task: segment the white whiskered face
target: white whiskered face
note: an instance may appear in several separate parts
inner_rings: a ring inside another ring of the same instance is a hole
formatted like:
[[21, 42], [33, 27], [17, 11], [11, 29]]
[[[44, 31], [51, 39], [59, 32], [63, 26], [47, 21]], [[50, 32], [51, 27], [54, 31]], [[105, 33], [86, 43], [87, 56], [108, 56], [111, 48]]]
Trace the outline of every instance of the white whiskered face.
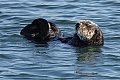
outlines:
[[78, 29], [77, 34], [81, 40], [87, 40], [85, 39], [90, 40], [92, 38], [95, 33], [94, 34], [94, 30], [92, 31], [87, 30], [81, 31], [83, 30], [79, 30]]
[[80, 39], [83, 40], [90, 40], [93, 36], [95, 33], [96, 27], [98, 27], [96, 24], [90, 21], [86, 20], [81, 20], [83, 21], [79, 21], [81, 22], [77, 24], [76, 27], [76, 32]]
[[50, 34], [46, 35], [50, 37], [48, 38], [54, 38], [55, 36], [55, 34], [51, 27], [50, 23], [48, 23], [49, 27], [49, 32], [48, 33]]

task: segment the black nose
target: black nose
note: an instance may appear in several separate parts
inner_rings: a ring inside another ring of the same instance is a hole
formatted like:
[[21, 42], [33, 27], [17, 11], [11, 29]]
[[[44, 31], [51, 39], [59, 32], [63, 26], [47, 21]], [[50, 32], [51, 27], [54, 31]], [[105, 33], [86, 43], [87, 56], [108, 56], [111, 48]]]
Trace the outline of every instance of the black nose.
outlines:
[[49, 34], [49, 38], [54, 38], [55, 36], [55, 34], [52, 30]]

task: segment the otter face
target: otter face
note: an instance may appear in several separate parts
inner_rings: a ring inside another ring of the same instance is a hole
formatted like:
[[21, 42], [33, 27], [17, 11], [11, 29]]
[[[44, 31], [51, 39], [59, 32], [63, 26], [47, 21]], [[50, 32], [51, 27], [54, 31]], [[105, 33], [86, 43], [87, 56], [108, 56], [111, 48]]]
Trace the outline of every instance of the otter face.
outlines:
[[103, 44], [103, 36], [101, 31], [98, 25], [92, 22], [92, 21], [87, 20], [84, 20], [80, 21], [80, 23], [77, 23], [76, 26], [76, 32], [77, 36], [81, 39], [80, 40], [86, 41], [88, 44], [93, 45], [94, 44], [95, 45], [99, 45]]
[[50, 23], [48, 23], [49, 27], [49, 31], [47, 32], [50, 34], [47, 35], [50, 39], [55, 37], [55, 33], [52, 29], [52, 25], [51, 27]]
[[83, 40], [90, 40], [93, 36], [95, 33], [97, 25], [94, 23], [90, 21], [86, 20], [82, 20], [82, 21], [79, 22], [81, 23], [77, 23], [76, 26], [76, 32], [80, 39]]

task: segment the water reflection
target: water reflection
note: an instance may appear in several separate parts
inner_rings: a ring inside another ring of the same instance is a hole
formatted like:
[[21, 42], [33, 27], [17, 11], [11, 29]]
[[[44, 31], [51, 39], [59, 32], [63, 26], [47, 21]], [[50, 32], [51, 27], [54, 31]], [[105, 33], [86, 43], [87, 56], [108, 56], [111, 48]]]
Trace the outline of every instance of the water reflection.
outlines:
[[78, 74], [90, 76], [96, 75], [99, 73], [95, 72], [97, 70], [93, 70], [97, 67], [95, 66], [99, 66], [98, 65], [103, 63], [102, 56], [101, 58], [102, 53], [101, 55], [102, 51], [101, 48], [97, 46], [98, 47], [94, 46], [90, 46], [88, 47], [78, 48], [76, 49], [77, 53], [77, 60], [76, 65], [77, 63], [76, 73]]
[[96, 62], [97, 58], [99, 58], [100, 53], [102, 52], [100, 48], [100, 47], [93, 46], [89, 46], [89, 47], [78, 48], [77, 51], [77, 57], [78, 63], [89, 63]]

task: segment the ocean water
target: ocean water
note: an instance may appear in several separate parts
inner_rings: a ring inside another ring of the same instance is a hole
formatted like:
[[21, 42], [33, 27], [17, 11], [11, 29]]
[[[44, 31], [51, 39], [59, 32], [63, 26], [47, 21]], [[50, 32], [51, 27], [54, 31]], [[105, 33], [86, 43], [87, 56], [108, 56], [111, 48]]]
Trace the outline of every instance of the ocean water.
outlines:
[[[105, 80], [119, 80], [120, 78], [120, 7], [120, 0], [0, 0], [0, 56], [0, 80]], [[49, 44], [36, 44], [24, 38], [19, 34], [22, 28], [33, 21], [33, 20], [37, 18], [44, 18], [54, 23], [60, 28], [63, 33], [65, 37], [72, 36], [74, 33], [75, 24], [81, 20], [90, 20], [94, 22], [99, 25], [103, 33], [105, 42], [103, 46], [98, 46], [78, 47], [74, 47], [70, 45], [62, 43], [59, 41], [52, 41], [47, 43]]]

